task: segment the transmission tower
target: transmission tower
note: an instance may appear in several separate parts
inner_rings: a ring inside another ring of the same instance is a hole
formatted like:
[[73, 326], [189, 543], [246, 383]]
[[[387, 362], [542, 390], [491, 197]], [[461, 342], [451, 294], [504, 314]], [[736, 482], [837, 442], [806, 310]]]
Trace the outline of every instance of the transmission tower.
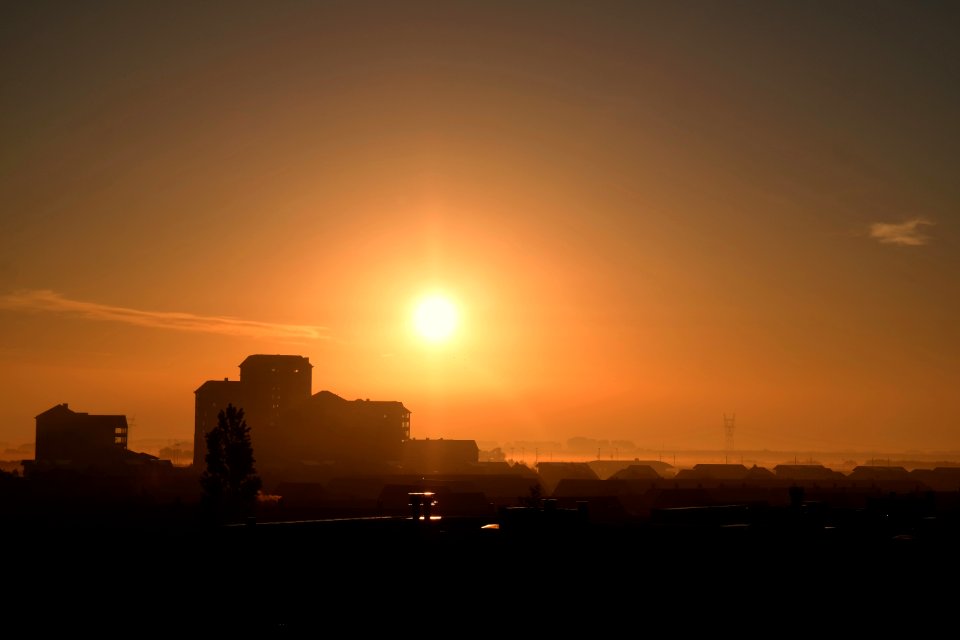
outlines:
[[734, 447], [735, 413], [729, 416], [725, 412], [723, 417], [724, 421], [725, 447], [725, 462], [729, 464], [729, 456], [733, 453]]

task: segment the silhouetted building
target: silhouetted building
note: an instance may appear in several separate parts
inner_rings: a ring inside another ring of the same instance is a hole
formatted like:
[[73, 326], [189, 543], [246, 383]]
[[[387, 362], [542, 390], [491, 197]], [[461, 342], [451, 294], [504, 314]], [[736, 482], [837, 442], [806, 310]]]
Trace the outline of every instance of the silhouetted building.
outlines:
[[203, 383], [195, 392], [195, 425], [193, 459], [194, 466], [200, 467], [205, 463], [206, 447], [205, 435], [217, 425], [219, 412], [232, 403], [236, 406], [243, 406], [245, 400], [241, 383], [226, 378], [222, 380], [213, 380]]
[[42, 477], [59, 494], [114, 496], [125, 492], [131, 495], [149, 488], [154, 489], [168, 479], [172, 465], [169, 460], [161, 460], [149, 454], [127, 450], [128, 424], [125, 415], [95, 415], [71, 410], [67, 404], [59, 404], [36, 416], [36, 440], [35, 459], [22, 461], [25, 476], [38, 480]]
[[857, 465], [848, 475], [849, 479], [870, 482], [899, 481], [909, 481], [910, 477], [909, 473], [904, 467], [900, 466], [866, 465]]
[[127, 449], [128, 425], [125, 415], [94, 415], [72, 411], [66, 402], [55, 406], [36, 416], [36, 438], [35, 461], [39, 463], [53, 463], [82, 465], [114, 460]]
[[403, 443], [402, 452], [402, 467], [405, 472], [420, 474], [443, 474], [477, 472], [479, 460], [479, 449], [475, 440], [451, 440], [437, 439], [408, 440]]
[[702, 463], [694, 465], [691, 469], [680, 469], [675, 476], [676, 479], [681, 480], [693, 479], [698, 480], [731, 481], [737, 481], [746, 479], [749, 475], [749, 470], [742, 464], [723, 464]]
[[254, 454], [264, 462], [264, 467], [286, 467], [304, 464], [318, 464], [365, 471], [379, 471], [400, 466], [402, 445], [410, 436], [410, 412], [400, 401], [375, 401], [367, 399], [347, 400], [325, 389], [283, 412], [280, 428], [270, 430], [259, 438], [260, 452]]
[[774, 467], [773, 471], [778, 478], [794, 481], [807, 481], [812, 482], [816, 481], [827, 482], [831, 481], [835, 482], [844, 480], [846, 476], [842, 473], [828, 468], [820, 464], [779, 464]]
[[673, 475], [676, 470], [672, 465], [656, 460], [642, 460], [635, 458], [632, 460], [605, 460], [599, 459], [586, 462], [600, 479], [607, 479], [613, 477], [623, 470], [633, 465], [644, 465], [652, 468], [659, 476], [666, 477]]
[[538, 462], [537, 471], [542, 486], [547, 495], [551, 495], [561, 480], [568, 479], [580, 479], [599, 480], [598, 476], [589, 463], [579, 462]]
[[229, 404], [243, 409], [250, 434], [257, 471], [268, 480], [291, 480], [295, 477], [323, 477], [346, 471], [379, 471], [400, 465], [402, 443], [410, 437], [410, 412], [398, 401], [347, 400], [329, 391], [312, 394], [312, 367], [308, 358], [297, 355], [272, 355], [258, 354], [247, 357], [240, 365], [240, 379], [234, 382], [228, 379], [207, 381], [195, 390], [194, 466], [201, 467], [205, 462], [205, 436], [217, 423], [219, 412]]
[[640, 464], [634, 463], [618, 471], [611, 476], [610, 479], [631, 480], [657, 480], [662, 478], [655, 468], [647, 464]]
[[753, 483], [768, 483], [776, 479], [776, 475], [769, 469], [754, 464], [747, 471], [745, 479]]
[[249, 424], [255, 424], [260, 429], [274, 430], [279, 426], [281, 414], [287, 409], [298, 405], [310, 397], [312, 390], [312, 367], [308, 358], [296, 355], [250, 355], [240, 365], [240, 380], [244, 388], [245, 395], [243, 407]]
[[928, 486], [932, 489], [939, 491], [960, 492], [960, 467], [937, 467], [933, 469], [913, 469], [910, 473], [911, 478]]
[[259, 442], [269, 431], [278, 429], [281, 412], [308, 399], [312, 391], [312, 367], [308, 358], [297, 355], [275, 355], [255, 354], [247, 357], [239, 366], [241, 372], [239, 381], [222, 380], [208, 381], [195, 390], [194, 465], [199, 466], [204, 463], [206, 452], [205, 436], [217, 423], [219, 412], [229, 404], [244, 410], [246, 421], [251, 430], [251, 440], [256, 454]]
[[863, 465], [858, 465], [847, 476], [848, 481], [854, 486], [869, 487], [885, 491], [905, 492], [914, 489], [926, 489], [922, 482], [912, 475], [903, 466]]

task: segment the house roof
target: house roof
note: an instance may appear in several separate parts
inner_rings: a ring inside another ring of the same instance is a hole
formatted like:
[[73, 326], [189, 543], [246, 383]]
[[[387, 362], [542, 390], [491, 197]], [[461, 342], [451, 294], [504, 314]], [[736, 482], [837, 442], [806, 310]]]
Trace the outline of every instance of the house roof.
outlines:
[[417, 439], [413, 438], [403, 442], [404, 447], [409, 448], [421, 449], [426, 448], [467, 448], [473, 450], [480, 450], [475, 440], [459, 439], [446, 439], [442, 438], [436, 439]]
[[226, 378], [222, 380], [208, 380], [201, 384], [193, 393], [197, 393], [203, 390], [209, 390], [218, 387], [228, 388], [237, 386], [241, 384], [239, 380], [230, 380]]
[[909, 479], [909, 472], [903, 466], [885, 466], [861, 465], [854, 468], [851, 472], [848, 477], [855, 478], [868, 477], [866, 478], [889, 479]]
[[309, 363], [309, 358], [301, 355], [269, 354], [254, 354], [249, 356], [239, 365], [241, 368], [249, 364], [255, 364], [269, 362], [285, 363], [305, 365], [312, 368], [313, 365]]
[[357, 399], [350, 401], [328, 390], [322, 390], [311, 395], [311, 401], [316, 402], [334, 402], [344, 404], [356, 404], [380, 409], [399, 410], [407, 413], [411, 412], [399, 401], [389, 401], [362, 399]]
[[103, 423], [113, 423], [118, 426], [127, 426], [126, 416], [121, 414], [104, 414], [92, 415], [85, 412], [77, 412], [69, 409], [67, 402], [55, 406], [35, 416], [35, 419], [57, 417], [70, 418], [81, 417], [85, 420], [89, 419], [93, 419]]
[[779, 477], [785, 478], [806, 479], [833, 479], [844, 474], [828, 468], [820, 464], [778, 464], [773, 469], [774, 473]]
[[638, 457], [631, 460], [625, 459], [611, 459], [607, 460], [599, 459], [585, 462], [592, 468], [599, 478], [604, 479], [612, 477], [616, 474], [633, 465], [643, 465], [651, 467], [661, 476], [672, 475], [673, 466], [669, 464], [658, 460], [640, 460]]
[[344, 398], [330, 391], [326, 390], [322, 390], [311, 395], [311, 400], [318, 401], [328, 401], [347, 402]]
[[651, 466], [647, 464], [631, 464], [610, 476], [611, 479], [659, 479], [663, 477]]
[[363, 403], [372, 407], [378, 407], [384, 409], [391, 409], [404, 411], [409, 413], [409, 410], [399, 401], [372, 400], [368, 399], [357, 399], [353, 402], [359, 403]]
[[721, 480], [740, 480], [749, 476], [749, 470], [742, 464], [723, 464], [702, 463], [694, 465], [693, 469], [682, 470], [677, 474], [677, 478], [697, 478]]
[[599, 479], [599, 477], [589, 464], [576, 462], [539, 462], [536, 466], [537, 473], [542, 477], [555, 479], [566, 478]]
[[774, 478], [775, 474], [770, 470], [765, 467], [754, 465], [749, 469], [746, 476], [750, 479], [754, 480]]
[[65, 416], [70, 415], [77, 415], [77, 413], [69, 409], [67, 403], [63, 403], [54, 406], [46, 410], [35, 416], [35, 418], [39, 418], [47, 416], [61, 415]]
[[589, 464], [576, 462], [539, 462], [536, 466], [536, 470], [543, 488], [547, 493], [552, 493], [559, 481], [568, 478], [574, 478], [598, 480], [599, 477]]

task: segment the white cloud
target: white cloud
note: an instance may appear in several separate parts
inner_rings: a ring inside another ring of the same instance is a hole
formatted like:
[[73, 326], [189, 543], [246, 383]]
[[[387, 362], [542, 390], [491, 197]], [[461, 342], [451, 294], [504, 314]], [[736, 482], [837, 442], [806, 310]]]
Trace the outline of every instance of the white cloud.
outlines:
[[932, 226], [935, 222], [919, 217], [900, 223], [873, 223], [870, 227], [870, 237], [877, 239], [880, 243], [907, 246], [919, 246], [927, 244], [929, 237], [923, 233], [922, 226]]
[[0, 309], [56, 313], [74, 315], [93, 320], [118, 322], [148, 328], [262, 338], [301, 339], [326, 339], [323, 327], [307, 325], [292, 325], [252, 321], [229, 317], [205, 316], [176, 312], [146, 311], [69, 299], [56, 292], [47, 290], [31, 290], [0, 296]]

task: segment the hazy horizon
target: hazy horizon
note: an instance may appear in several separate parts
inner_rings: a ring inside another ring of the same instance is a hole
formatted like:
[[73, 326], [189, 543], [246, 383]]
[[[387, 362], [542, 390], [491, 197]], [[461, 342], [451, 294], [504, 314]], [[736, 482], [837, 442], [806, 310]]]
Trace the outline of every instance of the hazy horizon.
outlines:
[[7, 5], [2, 23], [0, 193], [0, 441], [15, 447], [33, 440], [36, 415], [61, 402], [82, 413], [127, 415], [131, 440], [193, 441], [195, 389], [207, 380], [238, 379], [240, 362], [250, 354], [297, 354], [313, 363], [313, 388], [345, 397], [400, 401], [412, 412], [410, 436], [499, 442], [556, 441], [579, 437], [630, 441], [646, 451], [724, 450], [724, 416], [736, 414], [735, 451], [960, 452], [960, 255], [957, 251], [960, 156], [960, 5], [948, 3], [454, 2], [265, 3], [241, 1], [229, 5], [41, 2]]
[[[771, 469], [780, 464], [820, 465], [836, 470], [849, 471], [858, 466], [905, 466], [908, 470], [914, 468], [933, 468], [937, 466], [960, 466], [960, 450], [948, 451], [792, 450], [751, 450], [695, 449], [655, 450], [641, 447], [613, 446], [604, 443], [595, 451], [572, 447], [568, 444], [544, 442], [512, 442], [478, 441], [480, 463], [493, 460], [491, 454], [501, 453], [505, 462], [512, 464], [523, 464], [534, 469], [539, 462], [576, 462], [611, 461], [627, 463], [635, 461], [645, 462], [654, 461], [666, 463], [677, 468], [690, 468], [697, 464], [740, 464]], [[177, 466], [190, 466], [192, 459], [192, 441], [184, 439], [134, 439], [129, 442], [129, 450], [150, 454], [172, 462]], [[33, 458], [33, 443], [22, 443], [13, 448], [12, 443], [0, 442], [0, 462], [13, 463]], [[172, 455], [171, 450], [180, 450], [176, 458]]]

